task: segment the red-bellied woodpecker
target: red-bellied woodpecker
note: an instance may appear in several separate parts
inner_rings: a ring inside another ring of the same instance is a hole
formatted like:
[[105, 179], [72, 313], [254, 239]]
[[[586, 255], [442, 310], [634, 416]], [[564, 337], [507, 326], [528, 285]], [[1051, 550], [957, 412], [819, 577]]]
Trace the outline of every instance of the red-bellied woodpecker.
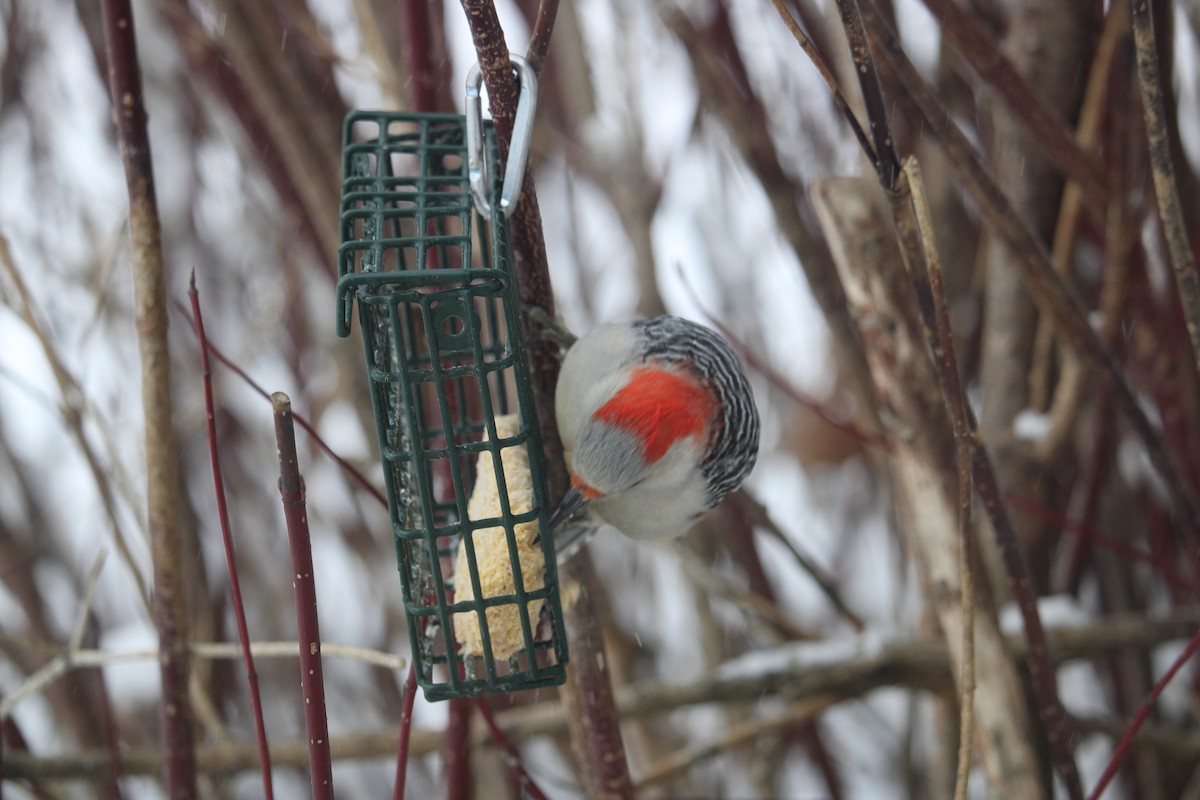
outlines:
[[556, 414], [572, 485], [551, 520], [552, 530], [587, 505], [600, 517], [634, 539], [666, 539], [682, 535], [695, 519], [740, 485], [756, 461], [759, 439], [759, 417], [748, 382], [736, 356], [725, 342], [704, 327], [678, 317], [662, 316], [627, 324], [608, 324], [590, 330], [567, 351], [557, 386]]

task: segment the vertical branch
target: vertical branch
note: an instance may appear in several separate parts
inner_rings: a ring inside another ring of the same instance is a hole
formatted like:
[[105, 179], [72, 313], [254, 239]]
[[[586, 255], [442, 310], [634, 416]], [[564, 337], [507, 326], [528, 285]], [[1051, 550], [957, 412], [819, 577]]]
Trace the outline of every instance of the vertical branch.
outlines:
[[1200, 287], [1189, 243], [1171, 156], [1170, 136], [1165, 114], [1162, 85], [1158, 67], [1158, 56], [1149, 0], [1136, 0], [1133, 4], [1133, 23], [1137, 68], [1153, 178], [1160, 217], [1165, 233], [1171, 265], [1177, 284], [1194, 360], [1200, 371]]
[[501, 752], [504, 760], [523, 797], [527, 797], [531, 800], [547, 800], [546, 796], [525, 770], [516, 746], [511, 742], [500, 727], [491, 708], [483, 697], [476, 697], [474, 702], [494, 742]]
[[540, 0], [530, 41], [526, 54], [526, 59], [535, 71], [539, 73], [547, 55], [559, 7], [559, 0]]
[[415, 662], [411, 662], [403, 688], [403, 703], [398, 736], [396, 771], [393, 794], [393, 800], [403, 800], [405, 792], [409, 749], [411, 736], [413, 707], [415, 698], [416, 684]]
[[166, 788], [173, 800], [196, 797], [195, 760], [191, 713], [187, 700], [188, 676], [188, 630], [182, 574], [183, 557], [179, 515], [178, 449], [173, 432], [164, 263], [156, 204], [151, 156], [131, 0], [102, 0], [111, 96], [129, 194], [135, 316], [141, 365], [147, 475], [147, 502], [154, 580], [154, 617], [159, 639], [162, 698], [160, 718]]
[[468, 800], [473, 796], [472, 788], [469, 740], [472, 712], [472, 703], [470, 698], [456, 696], [448, 701], [448, 719], [441, 747], [446, 800]]
[[331, 759], [325, 705], [315, 583], [305, 501], [305, 487], [299, 471], [290, 399], [284, 392], [274, 392], [271, 397], [275, 421], [276, 441], [280, 464], [279, 488], [283, 504], [291, 552], [298, 633], [302, 689], [306, 730], [308, 736], [310, 781], [314, 800], [333, 800]]
[[857, 0], [837, 0], [838, 9], [847, 38], [851, 56], [858, 76], [874, 145], [874, 165], [879, 178], [885, 189], [890, 191], [895, 187], [900, 171], [900, 167], [894, 141], [887, 123], [885, 102], [874, 60], [871, 55]]
[[962, 615], [963, 619], [959, 684], [960, 696], [960, 721], [958, 765], [954, 796], [956, 800], [966, 800], [968, 788], [974, 731], [975, 655], [974, 610], [973, 541], [971, 520], [972, 498], [971, 463], [972, 433], [966, 410], [966, 398], [961, 383], [946, 304], [940, 256], [935, 239], [933, 221], [918, 163], [911, 156], [903, 162], [904, 183], [909, 193], [925, 259], [926, 275], [914, 270], [910, 275], [918, 294], [924, 295], [926, 290], [931, 298], [937, 331], [926, 333], [953, 428], [958, 469], [958, 520]]
[[[583, 768], [584, 785], [589, 797], [632, 797], [633, 793], [605, 651], [601, 622], [590, 599], [598, 589], [590, 560], [585, 552], [559, 568], [563, 585], [578, 584], [581, 588], [579, 600], [564, 607], [564, 619], [575, 656], [567, 669], [567, 684], [562, 691], [563, 702], [570, 712], [572, 744]], [[501, 162], [506, 162], [518, 98], [518, 84], [512, 71], [504, 35], [492, 0], [462, 0], [489, 98]], [[520, 197], [509, 220], [516, 276], [522, 303], [555, 314], [540, 213], [531, 173], [527, 167]], [[567, 477], [554, 411], [554, 393], [560, 365], [552, 342], [534, 337], [527, 345], [531, 380], [545, 457], [549, 499], [556, 502], [566, 491]]]
[[620, 726], [620, 717], [614, 700], [599, 611], [595, 601], [597, 580], [592, 561], [584, 551], [560, 567], [560, 575], [566, 578], [564, 585], [580, 584], [584, 588], [564, 610], [574, 657], [567, 671], [568, 683], [561, 695], [573, 746], [580, 761], [583, 783], [587, 797], [608, 800], [634, 797]]
[[213, 392], [209, 354], [194, 272], [190, 278], [189, 293], [200, 352], [204, 389], [208, 441], [219, 522], [229, 575], [234, 612], [242, 651], [254, 721], [265, 799], [272, 800], [274, 796], [269, 752], [258, 679], [250, 644], [250, 639], [238, 573], [217, 442]]
[[[492, 0], [461, 0], [464, 9], [487, 90], [492, 117], [495, 126], [500, 162], [506, 163], [519, 94], [519, 85], [512, 70], [505, 38]], [[528, 307], [540, 307], [553, 317], [555, 310], [540, 213], [531, 170], [527, 166], [520, 195], [509, 219], [514, 264], [521, 302]], [[559, 362], [555, 346], [542, 338], [532, 337], [526, 347], [529, 358], [530, 375], [547, 469], [549, 497], [555, 501], [567, 490], [567, 475], [553, 410], [553, 398], [559, 370]]]
[[431, 30], [428, 5], [427, 0], [403, 0], [401, 6], [405, 37], [404, 58], [409, 80], [409, 99], [412, 109], [419, 112], [433, 111], [436, 106], [435, 82], [430, 51]]

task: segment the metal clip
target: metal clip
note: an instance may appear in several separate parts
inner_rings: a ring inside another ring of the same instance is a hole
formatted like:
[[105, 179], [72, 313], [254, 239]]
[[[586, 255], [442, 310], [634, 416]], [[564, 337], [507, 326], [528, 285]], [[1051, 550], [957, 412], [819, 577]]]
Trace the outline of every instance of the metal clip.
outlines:
[[[520, 80], [520, 91], [500, 199], [500, 210], [506, 218], [511, 212], [519, 195], [527, 160], [536, 105], [537, 76], [530, 64], [518, 54], [510, 54], [511, 63], [515, 66]], [[468, 159], [468, 175], [476, 208], [485, 217], [491, 216], [491, 204], [489, 198], [491, 180], [484, 151], [481, 96], [482, 72], [477, 63], [472, 68], [467, 77], [465, 110], [466, 124], [466, 140]]]

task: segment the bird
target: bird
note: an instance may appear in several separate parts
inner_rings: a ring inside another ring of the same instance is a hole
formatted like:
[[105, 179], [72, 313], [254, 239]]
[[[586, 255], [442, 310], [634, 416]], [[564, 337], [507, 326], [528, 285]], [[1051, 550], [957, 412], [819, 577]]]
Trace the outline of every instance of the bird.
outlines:
[[759, 445], [760, 417], [742, 365], [728, 344], [708, 328], [677, 316], [664, 315], [627, 323], [604, 324], [590, 329], [565, 352], [556, 388], [555, 413], [570, 477], [570, 488], [549, 520], [561, 561], [570, 556], [597, 526], [561, 526], [586, 508], [633, 540], [669, 540], [683, 535], [695, 520], [742, 484], [756, 463]]

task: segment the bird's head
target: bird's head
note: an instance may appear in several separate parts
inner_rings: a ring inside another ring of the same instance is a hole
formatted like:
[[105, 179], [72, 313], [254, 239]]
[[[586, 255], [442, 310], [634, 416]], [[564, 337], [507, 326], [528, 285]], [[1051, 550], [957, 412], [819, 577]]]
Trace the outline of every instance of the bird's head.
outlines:
[[615, 497], [632, 490], [669, 493], [676, 488], [681, 490], [694, 475], [709, 443], [712, 425], [718, 410], [718, 400], [708, 386], [686, 365], [649, 362], [627, 366], [580, 427], [570, 458], [571, 487], [551, 519], [552, 529], [581, 511], [590, 502]]

